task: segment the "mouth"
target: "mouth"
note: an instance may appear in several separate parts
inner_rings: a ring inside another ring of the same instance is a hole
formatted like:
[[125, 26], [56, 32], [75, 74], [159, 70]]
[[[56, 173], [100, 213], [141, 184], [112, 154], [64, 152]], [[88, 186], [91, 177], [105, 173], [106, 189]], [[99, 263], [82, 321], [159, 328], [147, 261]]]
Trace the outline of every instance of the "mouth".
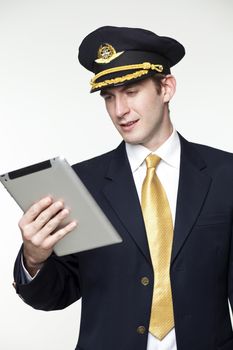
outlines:
[[124, 122], [120, 124], [120, 126], [123, 130], [127, 131], [125, 130], [131, 130], [138, 121], [139, 120], [133, 120], [135, 121]]

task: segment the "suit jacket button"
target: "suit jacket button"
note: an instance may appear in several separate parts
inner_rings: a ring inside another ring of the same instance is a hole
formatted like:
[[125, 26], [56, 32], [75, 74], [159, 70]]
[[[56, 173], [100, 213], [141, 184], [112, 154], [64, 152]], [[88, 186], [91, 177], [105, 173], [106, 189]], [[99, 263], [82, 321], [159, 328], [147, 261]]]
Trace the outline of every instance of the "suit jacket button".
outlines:
[[149, 285], [149, 278], [147, 277], [142, 277], [141, 280], [141, 284], [145, 286]]
[[147, 329], [143, 326], [139, 326], [137, 329], [137, 333], [142, 335], [145, 334], [146, 330]]

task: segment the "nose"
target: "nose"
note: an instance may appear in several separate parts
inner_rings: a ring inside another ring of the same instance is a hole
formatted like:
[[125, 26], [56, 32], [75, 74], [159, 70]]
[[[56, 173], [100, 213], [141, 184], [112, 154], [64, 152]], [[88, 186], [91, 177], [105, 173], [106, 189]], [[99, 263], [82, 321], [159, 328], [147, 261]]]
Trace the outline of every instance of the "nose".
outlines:
[[120, 118], [124, 117], [127, 113], [129, 113], [130, 108], [129, 107], [128, 103], [125, 97], [126, 96], [118, 95], [115, 99], [115, 112], [117, 117]]

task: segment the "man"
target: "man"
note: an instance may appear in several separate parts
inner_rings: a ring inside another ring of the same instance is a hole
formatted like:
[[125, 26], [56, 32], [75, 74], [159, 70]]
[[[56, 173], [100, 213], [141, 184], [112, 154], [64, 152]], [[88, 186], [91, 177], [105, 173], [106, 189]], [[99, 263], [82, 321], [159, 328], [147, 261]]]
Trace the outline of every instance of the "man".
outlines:
[[233, 155], [205, 146], [190, 143], [174, 130], [170, 118], [169, 103], [175, 92], [176, 82], [169, 69], [184, 57], [184, 47], [174, 39], [163, 37], [142, 29], [111, 27], [100, 27], [84, 39], [79, 49], [79, 59], [82, 65], [96, 74], [91, 82], [91, 92], [100, 91], [111, 119], [124, 140], [117, 149], [93, 159], [74, 165], [75, 170], [120, 234], [123, 239], [123, 243], [58, 258], [53, 252], [54, 244], [73, 229], [76, 223], [72, 222], [54, 235], [50, 235], [69, 212], [61, 201], [53, 202], [53, 198], [44, 198], [32, 206], [24, 215], [19, 223], [24, 243], [16, 262], [14, 274], [16, 290], [30, 306], [44, 310], [62, 309], [82, 297], [82, 310], [79, 340], [76, 349], [87, 350], [233, 350], [233, 335], [227, 298], [233, 303], [233, 243], [232, 239], [233, 205]]

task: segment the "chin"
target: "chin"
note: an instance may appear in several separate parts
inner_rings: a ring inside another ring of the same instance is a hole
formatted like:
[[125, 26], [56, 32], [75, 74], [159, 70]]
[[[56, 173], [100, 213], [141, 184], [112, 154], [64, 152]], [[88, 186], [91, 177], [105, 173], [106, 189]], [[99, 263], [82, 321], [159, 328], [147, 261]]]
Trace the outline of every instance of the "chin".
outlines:
[[123, 139], [126, 143], [133, 144], [133, 145], [142, 144], [144, 142], [143, 138], [138, 135], [134, 134], [136, 135], [130, 134], [132, 135], [127, 134], [129, 135], [121, 135]]
[[124, 140], [126, 143], [134, 145], [140, 144], [142, 143], [138, 140], [135, 140], [124, 138]]

